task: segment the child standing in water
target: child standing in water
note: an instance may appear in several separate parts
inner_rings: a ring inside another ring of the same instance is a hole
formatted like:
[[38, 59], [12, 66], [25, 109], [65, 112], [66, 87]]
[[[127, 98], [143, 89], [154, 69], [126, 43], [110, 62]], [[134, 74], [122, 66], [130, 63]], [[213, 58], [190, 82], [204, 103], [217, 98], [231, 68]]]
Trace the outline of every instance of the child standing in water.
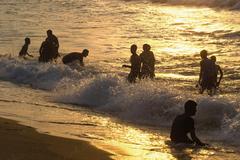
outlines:
[[25, 59], [27, 55], [30, 57], [34, 57], [28, 53], [28, 47], [30, 44], [31, 43], [30, 38], [25, 38], [25, 43], [19, 53], [19, 57], [23, 57]]
[[[223, 72], [220, 66], [216, 64], [216, 56], [211, 56], [210, 58], [213, 63], [214, 63], [214, 83], [215, 91], [213, 92], [216, 92], [217, 87], [219, 87], [221, 81], [223, 76]], [[218, 73], [220, 73], [219, 81], [218, 79]]]

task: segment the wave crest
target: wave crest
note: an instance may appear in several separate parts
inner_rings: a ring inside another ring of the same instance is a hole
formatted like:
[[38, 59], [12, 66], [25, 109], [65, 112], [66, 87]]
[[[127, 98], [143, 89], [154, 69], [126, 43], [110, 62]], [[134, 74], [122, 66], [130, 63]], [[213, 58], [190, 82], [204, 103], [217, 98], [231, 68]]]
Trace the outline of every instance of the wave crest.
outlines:
[[166, 3], [174, 5], [186, 5], [203, 6], [213, 7], [224, 8], [228, 8], [237, 10], [240, 9], [240, 1], [238, 0], [152, 0], [155, 2]]

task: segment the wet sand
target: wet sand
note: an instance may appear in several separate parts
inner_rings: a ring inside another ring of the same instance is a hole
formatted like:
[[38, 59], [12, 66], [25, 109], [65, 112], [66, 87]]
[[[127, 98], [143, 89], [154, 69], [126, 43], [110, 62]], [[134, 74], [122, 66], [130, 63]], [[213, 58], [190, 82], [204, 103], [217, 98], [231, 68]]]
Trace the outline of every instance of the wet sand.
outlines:
[[95, 159], [102, 160], [110, 160], [111, 154], [99, 149], [84, 141], [68, 139], [39, 133], [34, 129], [30, 127], [18, 124], [16, 121], [0, 118], [0, 159], [9, 160], [13, 160], [11, 159], [18, 160], [97, 160]]

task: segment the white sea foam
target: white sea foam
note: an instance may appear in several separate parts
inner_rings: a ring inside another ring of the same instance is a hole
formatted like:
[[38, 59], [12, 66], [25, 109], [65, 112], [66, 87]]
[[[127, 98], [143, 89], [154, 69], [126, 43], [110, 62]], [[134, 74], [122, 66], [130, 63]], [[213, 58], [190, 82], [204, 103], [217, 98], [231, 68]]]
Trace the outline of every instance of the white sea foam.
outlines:
[[152, 81], [143, 82], [131, 85], [126, 83], [120, 77], [107, 75], [93, 79], [83, 88], [70, 95], [61, 96], [58, 100], [69, 103], [80, 104], [78, 105], [84, 104], [93, 105], [96, 110], [114, 115], [121, 119], [134, 123], [145, 125], [164, 127], [170, 127], [172, 122], [175, 117], [183, 112], [183, 106], [185, 101], [189, 99], [196, 99], [198, 103], [198, 111], [196, 117], [196, 128], [199, 130], [217, 132], [217, 135], [216, 139], [221, 139], [235, 141], [235, 139], [239, 134], [240, 127], [239, 104], [237, 101], [232, 102], [229, 100], [221, 98], [211, 98], [213, 97], [206, 98], [188, 95], [185, 91], [178, 91], [165, 87], [166, 83], [158, 82], [150, 82]]

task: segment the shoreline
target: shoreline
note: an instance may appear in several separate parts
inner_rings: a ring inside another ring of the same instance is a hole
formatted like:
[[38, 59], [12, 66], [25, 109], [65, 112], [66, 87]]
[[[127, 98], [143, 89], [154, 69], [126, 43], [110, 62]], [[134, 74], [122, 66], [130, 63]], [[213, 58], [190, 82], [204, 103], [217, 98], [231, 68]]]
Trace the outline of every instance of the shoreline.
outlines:
[[0, 152], [0, 158], [6, 160], [10, 159], [19, 160], [63, 160], [111, 160], [110, 156], [113, 155], [105, 151], [97, 148], [86, 141], [70, 139], [66, 138], [58, 137], [37, 132], [34, 128], [26, 126], [20, 124], [16, 121], [3, 118], [0, 117], [0, 139], [1, 143]]

